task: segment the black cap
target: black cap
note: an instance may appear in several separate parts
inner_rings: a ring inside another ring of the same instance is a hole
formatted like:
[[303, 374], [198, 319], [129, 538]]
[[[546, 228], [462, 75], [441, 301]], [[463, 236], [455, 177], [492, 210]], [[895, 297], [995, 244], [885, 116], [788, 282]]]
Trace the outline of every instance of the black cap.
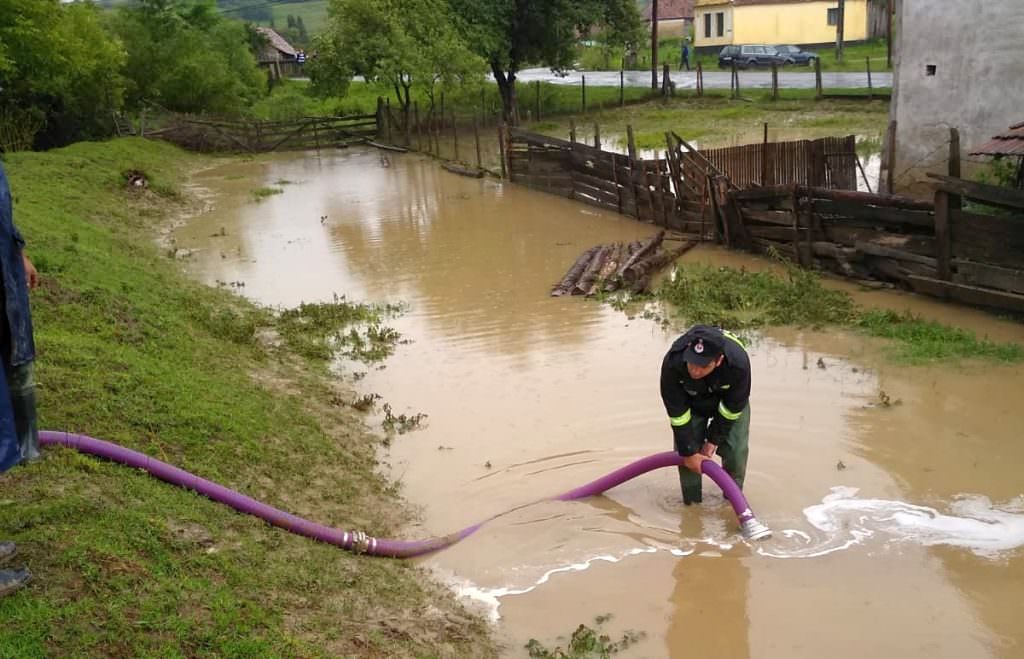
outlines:
[[716, 341], [705, 338], [697, 338], [684, 349], [683, 357], [684, 362], [692, 364], [699, 367], [706, 367], [723, 353], [723, 348]]

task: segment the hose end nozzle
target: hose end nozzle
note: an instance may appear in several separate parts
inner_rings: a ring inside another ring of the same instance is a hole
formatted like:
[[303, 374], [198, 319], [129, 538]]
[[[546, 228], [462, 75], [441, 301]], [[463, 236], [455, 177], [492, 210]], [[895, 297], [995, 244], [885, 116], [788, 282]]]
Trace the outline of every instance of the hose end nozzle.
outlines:
[[752, 516], [741, 523], [741, 532], [745, 539], [754, 541], [766, 539], [772, 537], [772, 530]]

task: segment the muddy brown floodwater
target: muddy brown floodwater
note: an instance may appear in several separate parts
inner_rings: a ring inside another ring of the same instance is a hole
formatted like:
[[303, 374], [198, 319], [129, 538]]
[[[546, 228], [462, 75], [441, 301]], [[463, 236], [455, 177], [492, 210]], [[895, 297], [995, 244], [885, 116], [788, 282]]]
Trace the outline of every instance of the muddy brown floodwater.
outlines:
[[[554, 649], [580, 624], [611, 614], [600, 628], [615, 640], [631, 629], [645, 635], [621, 657], [1024, 657], [1024, 631], [1018, 619], [1024, 588], [1024, 445], [1021, 436], [1022, 367], [974, 364], [904, 367], [887, 360], [883, 343], [850, 332], [774, 329], [753, 336], [752, 446], [746, 492], [757, 515], [775, 530], [775, 538], [752, 546], [739, 538], [731, 510], [709, 481], [703, 507], [682, 507], [675, 473], [667, 469], [638, 478], [600, 497], [578, 502], [541, 502], [495, 519], [462, 543], [421, 562], [494, 621], [507, 656], [523, 656], [530, 637]], [[410, 311], [392, 323], [410, 342], [357, 384], [362, 392], [380, 394], [399, 413], [430, 415], [424, 428], [396, 438], [385, 460], [423, 519], [409, 537], [443, 534], [582, 484], [637, 458], [671, 448], [670, 432], [658, 394], [659, 360], [677, 333], [588, 300], [548, 298], [550, 287], [584, 249], [596, 243], [636, 239], [654, 233], [648, 225], [512, 185], [456, 177], [421, 157], [353, 150], [324, 156], [298, 154], [216, 167], [196, 177], [195, 184], [211, 192], [212, 207], [175, 233], [178, 246], [197, 249], [187, 268], [205, 282], [245, 282], [242, 293], [262, 303], [289, 306], [343, 294], [355, 300], [406, 302]], [[983, 314], [891, 292], [857, 293], [863, 303], [919, 312], [1003, 340], [1024, 341], [1024, 328]], [[707, 247], [684, 259], [765, 268], [758, 259]], [[256, 204], [250, 191], [283, 179], [283, 193]], [[367, 369], [342, 363], [345, 372]], [[880, 405], [881, 391], [894, 404]]]

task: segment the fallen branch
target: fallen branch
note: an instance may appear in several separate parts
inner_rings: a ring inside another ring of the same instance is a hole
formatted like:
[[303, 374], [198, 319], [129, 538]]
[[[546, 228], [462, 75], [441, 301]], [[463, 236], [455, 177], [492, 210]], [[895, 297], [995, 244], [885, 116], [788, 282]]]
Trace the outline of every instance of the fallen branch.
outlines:
[[579, 257], [563, 278], [560, 283], [552, 288], [550, 295], [554, 297], [563, 296], [569, 293], [578, 281], [593, 257], [600, 250], [601, 246], [599, 245], [591, 248]]

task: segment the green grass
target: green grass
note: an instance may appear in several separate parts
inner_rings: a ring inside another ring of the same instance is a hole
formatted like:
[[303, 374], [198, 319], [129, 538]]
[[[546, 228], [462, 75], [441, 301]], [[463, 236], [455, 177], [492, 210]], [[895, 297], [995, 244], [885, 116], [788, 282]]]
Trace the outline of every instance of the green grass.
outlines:
[[287, 23], [287, 16], [291, 15], [297, 18], [301, 17], [308, 33], [311, 37], [321, 32], [327, 26], [329, 0], [306, 0], [302, 2], [275, 3], [271, 7], [275, 26], [285, 27]]
[[[789, 90], [778, 100], [771, 100], [770, 93], [758, 89], [743, 93], [745, 100], [730, 99], [728, 90], [708, 90], [704, 97], [699, 98], [690, 93], [669, 99], [588, 113], [585, 118], [586, 124], [599, 123], [605, 135], [624, 135], [627, 124], [633, 126], [637, 146], [642, 149], [665, 149], [665, 131], [671, 130], [701, 147], [723, 146], [761, 141], [764, 123], [768, 124], [772, 138], [781, 141], [853, 134], [880, 141], [881, 132], [888, 121], [889, 102], [883, 100], [867, 101], [831, 99], [815, 100], [814, 90]], [[548, 120], [527, 125], [532, 130], [555, 136], [565, 136], [568, 131], [568, 117], [563, 117], [555, 121]]]
[[284, 192], [283, 188], [269, 187], [265, 186], [253, 190], [252, 195], [257, 202], [267, 198]]
[[766, 326], [796, 325], [817, 328], [836, 326], [854, 328], [870, 336], [891, 340], [890, 356], [901, 363], [916, 364], [975, 358], [1004, 362], [1024, 361], [1024, 346], [1016, 344], [1000, 344], [978, 338], [973, 332], [947, 326], [906, 313], [864, 309], [856, 305], [848, 293], [826, 288], [816, 274], [788, 264], [783, 275], [761, 272], [687, 264], [678, 267], [656, 292], [657, 298], [669, 304], [674, 315], [688, 323], [708, 323], [739, 331]]
[[[105, 143], [84, 143], [45, 153], [12, 153], [5, 160], [15, 200], [15, 217], [43, 279], [32, 299], [38, 349], [39, 414], [41, 427], [88, 433], [147, 453], [269, 503], [326, 524], [388, 537], [408, 519], [395, 498], [395, 486], [378, 476], [375, 450], [381, 439], [366, 434], [347, 387], [326, 377], [322, 353], [309, 360], [286, 349], [289, 324], [227, 292], [191, 283], [153, 238], [188, 201], [177, 191], [188, 171], [204, 162], [161, 143], [128, 138]], [[334, 656], [474, 656], [494, 654], [483, 623], [467, 615], [408, 563], [357, 556], [285, 532], [137, 471], [63, 449], [48, 448], [44, 461], [3, 474], [0, 519], [5, 539], [16, 540], [36, 579], [30, 587], [0, 600], [0, 657], [228, 656], [233, 657]], [[123, 171], [145, 171], [151, 190], [125, 189]], [[341, 325], [332, 321], [312, 328], [327, 333]]]

